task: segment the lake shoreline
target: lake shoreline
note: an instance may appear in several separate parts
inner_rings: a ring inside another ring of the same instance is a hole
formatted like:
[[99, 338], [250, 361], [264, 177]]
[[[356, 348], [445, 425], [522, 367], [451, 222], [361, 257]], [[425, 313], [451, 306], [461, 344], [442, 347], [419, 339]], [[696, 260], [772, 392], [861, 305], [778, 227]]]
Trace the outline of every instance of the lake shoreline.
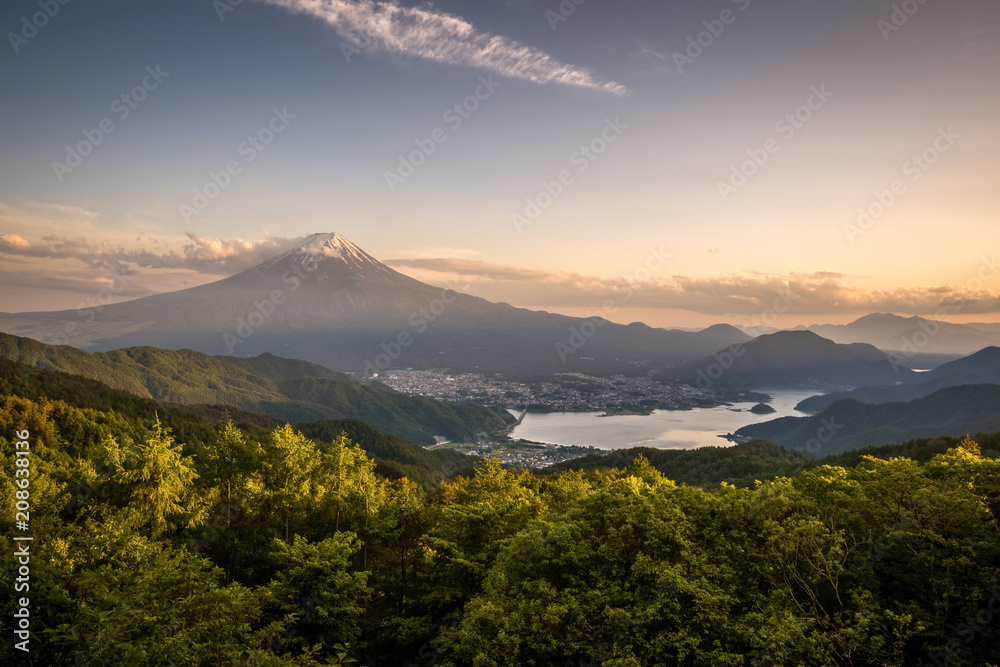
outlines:
[[[818, 393], [814, 391], [776, 388], [758, 390], [750, 400], [707, 407], [681, 410], [666, 410], [652, 409], [648, 412], [626, 409], [580, 412], [528, 412], [523, 421], [512, 430], [511, 437], [556, 446], [573, 446], [592, 447], [606, 451], [636, 447], [649, 447], [667, 449], [692, 449], [709, 446], [732, 446], [732, 433], [745, 426], [787, 416], [806, 416], [794, 408], [800, 401]], [[767, 394], [770, 399], [767, 403], [776, 410], [773, 414], [761, 415], [753, 413], [750, 409], [763, 402], [757, 399], [760, 394]]]

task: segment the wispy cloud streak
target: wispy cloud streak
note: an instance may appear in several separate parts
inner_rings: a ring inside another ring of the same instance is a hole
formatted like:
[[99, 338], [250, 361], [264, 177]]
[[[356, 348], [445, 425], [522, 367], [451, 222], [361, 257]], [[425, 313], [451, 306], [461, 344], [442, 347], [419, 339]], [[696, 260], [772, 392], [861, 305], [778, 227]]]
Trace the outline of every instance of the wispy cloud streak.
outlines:
[[465, 19], [430, 7], [406, 7], [391, 1], [365, 0], [350, 2], [346, 0], [258, 0], [295, 12], [311, 15], [329, 24], [345, 39], [367, 52], [384, 52], [454, 65], [463, 65], [487, 70], [508, 78], [523, 79], [542, 84], [553, 83], [588, 88], [621, 96], [629, 91], [624, 85], [598, 78], [585, 68], [565, 64], [540, 50], [502, 36], [481, 32]]
[[52, 234], [47, 235], [40, 241], [31, 242], [16, 234], [0, 234], [0, 257], [14, 257], [36, 259], [77, 260], [86, 266], [103, 269], [116, 269], [129, 264], [144, 269], [186, 270], [211, 276], [230, 275], [253, 267], [277, 255], [299, 246], [306, 238], [289, 239], [272, 237], [264, 241], [249, 241], [241, 239], [205, 239], [189, 232], [180, 252], [168, 247], [152, 248], [130, 248], [104, 241], [97, 241], [83, 237], [62, 237]]

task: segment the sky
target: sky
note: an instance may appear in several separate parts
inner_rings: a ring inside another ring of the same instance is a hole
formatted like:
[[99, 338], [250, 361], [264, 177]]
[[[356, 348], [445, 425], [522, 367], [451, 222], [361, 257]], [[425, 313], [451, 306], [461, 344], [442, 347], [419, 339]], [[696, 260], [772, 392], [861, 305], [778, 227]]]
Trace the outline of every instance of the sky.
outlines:
[[242, 271], [318, 232], [338, 232], [404, 274], [513, 305], [579, 315], [596, 313], [609, 289], [629, 281], [636, 296], [608, 319], [664, 326], [842, 323], [876, 311], [963, 321], [1000, 322], [1000, 269], [996, 260], [1000, 195], [1000, 6], [994, 0], [841, 0], [732, 0], [660, 2], [633, 0], [498, 0], [418, 2], [379, 0], [7, 0], [0, 8], [0, 292], [0, 312], [74, 308], [105, 288], [121, 300], [202, 284]]

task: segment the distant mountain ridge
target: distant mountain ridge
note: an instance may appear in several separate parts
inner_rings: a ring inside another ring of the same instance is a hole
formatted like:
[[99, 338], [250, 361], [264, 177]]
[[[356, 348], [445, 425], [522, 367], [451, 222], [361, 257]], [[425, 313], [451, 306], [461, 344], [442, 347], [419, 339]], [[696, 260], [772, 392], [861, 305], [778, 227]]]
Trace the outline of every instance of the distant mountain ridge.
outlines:
[[885, 353], [870, 345], [864, 344], [840, 345], [809, 331], [782, 331], [760, 336], [744, 344], [731, 346], [701, 359], [684, 364], [671, 371], [675, 379], [704, 388], [719, 387], [730, 389], [757, 389], [765, 387], [809, 387], [814, 388], [840, 386], [852, 387], [875, 383], [908, 381], [917, 374], [908, 369], [896, 367]]
[[445, 404], [429, 398], [407, 396], [376, 383], [364, 382], [314, 364], [267, 355], [252, 359], [217, 358], [189, 350], [171, 351], [148, 347], [131, 348], [105, 353], [89, 353], [65, 346], [49, 346], [30, 339], [0, 333], [0, 357], [34, 368], [63, 372], [99, 381], [112, 388], [157, 401], [187, 405], [222, 405], [291, 422], [313, 422], [322, 420], [358, 419], [399, 437], [424, 445], [433, 444], [435, 434], [457, 441], [474, 441], [477, 432], [500, 429], [514, 420], [506, 411], [469, 404]]
[[920, 354], [966, 355], [992, 345], [1000, 345], [1000, 331], [989, 331], [989, 325], [967, 325], [916, 317], [904, 317], [892, 314], [876, 313], [865, 316], [845, 325], [811, 325], [806, 329], [841, 344], [864, 342], [883, 350], [900, 353], [904, 357]]
[[196, 350], [207, 354], [252, 357], [265, 353], [317, 363], [341, 372], [370, 372], [411, 367], [538, 377], [558, 372], [583, 372], [592, 374], [637, 373], [642, 362], [674, 363], [703, 356], [732, 343], [748, 341], [750, 337], [734, 327], [720, 325], [699, 333], [611, 323], [599, 318], [583, 319], [517, 308], [422, 283], [393, 270], [338, 234], [314, 234], [300, 247], [226, 279], [192, 288], [107, 306], [84, 320], [75, 312], [0, 314], [0, 331], [38, 339], [64, 330], [69, 344], [93, 352], [140, 346]]
[[763, 439], [788, 449], [804, 450], [817, 457], [843, 453], [858, 448], [898, 443], [918, 438], [1000, 432], [1000, 384], [978, 384], [944, 388], [928, 396], [911, 401], [870, 405], [851, 399], [840, 400], [816, 415], [809, 417], [785, 417], [741, 428], [733, 435], [747, 439]]
[[909, 381], [897, 385], [861, 387], [850, 391], [833, 393], [811, 397], [800, 402], [795, 408], [801, 411], [811, 413], [817, 413], [840, 400], [847, 399], [854, 399], [864, 403], [877, 404], [912, 400], [930, 395], [942, 388], [970, 384], [1000, 384], [1000, 347], [988, 347], [972, 355], [943, 365], [931, 371], [911, 376]]

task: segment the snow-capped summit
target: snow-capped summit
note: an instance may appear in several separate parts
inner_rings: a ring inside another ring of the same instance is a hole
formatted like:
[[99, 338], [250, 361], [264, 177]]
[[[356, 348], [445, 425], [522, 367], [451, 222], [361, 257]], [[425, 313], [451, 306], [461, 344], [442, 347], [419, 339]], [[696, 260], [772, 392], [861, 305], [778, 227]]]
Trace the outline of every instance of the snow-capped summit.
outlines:
[[259, 275], [297, 268], [296, 275], [304, 270], [312, 273], [318, 270], [324, 275], [340, 278], [387, 280], [402, 276], [374, 258], [342, 235], [335, 233], [317, 233], [308, 237], [301, 246], [263, 263], [252, 270]]

